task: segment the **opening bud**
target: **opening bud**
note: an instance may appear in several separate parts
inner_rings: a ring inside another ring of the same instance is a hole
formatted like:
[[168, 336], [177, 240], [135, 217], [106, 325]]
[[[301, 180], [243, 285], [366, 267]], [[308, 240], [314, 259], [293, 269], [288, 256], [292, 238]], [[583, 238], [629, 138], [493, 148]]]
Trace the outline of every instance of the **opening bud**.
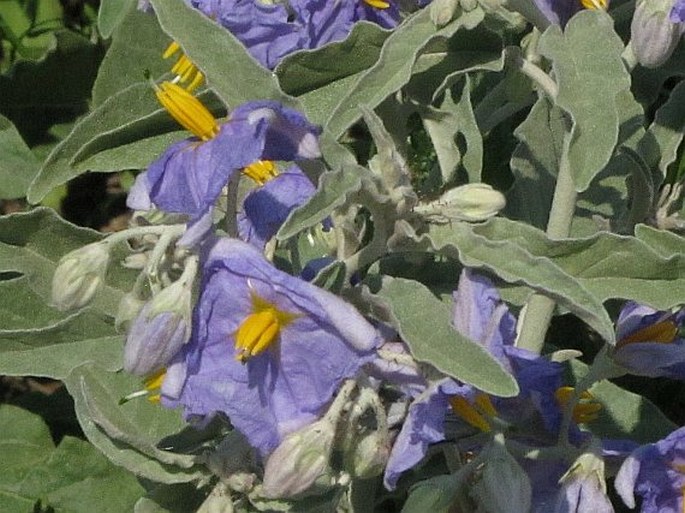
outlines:
[[160, 292], [145, 304], [133, 322], [127, 337], [124, 353], [124, 369], [129, 373], [140, 376], [147, 376], [165, 367], [190, 337], [191, 325], [191, 296], [193, 279], [197, 269], [197, 259], [190, 259], [181, 278]]
[[69, 253], [61, 258], [53, 275], [52, 288], [52, 303], [57, 309], [64, 311], [81, 308], [90, 302], [96, 293], [103, 286], [109, 259], [109, 250], [107, 241], [90, 244]]
[[649, 68], [655, 68], [660, 66], [668, 60], [676, 47], [685, 28], [682, 23], [674, 23], [669, 18], [670, 11], [674, 3], [673, 0], [642, 0], [637, 3], [631, 26], [631, 45], [637, 61], [643, 66]]
[[335, 435], [335, 427], [330, 421], [323, 419], [287, 436], [270, 456], [266, 463], [263, 484], [263, 496], [270, 498], [282, 498], [295, 496], [305, 491], [321, 478], [327, 477], [329, 469], [329, 460]]

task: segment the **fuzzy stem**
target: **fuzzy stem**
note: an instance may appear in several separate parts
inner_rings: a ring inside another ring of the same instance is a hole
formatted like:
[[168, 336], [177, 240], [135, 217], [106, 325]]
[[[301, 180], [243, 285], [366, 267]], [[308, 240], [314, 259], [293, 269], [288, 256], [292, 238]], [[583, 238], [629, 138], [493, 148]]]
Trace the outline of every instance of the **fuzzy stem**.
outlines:
[[[571, 172], [570, 162], [568, 157], [571, 138], [571, 133], [568, 129], [564, 136], [558, 175], [546, 232], [550, 239], [562, 239], [569, 237], [577, 196]], [[527, 350], [540, 354], [544, 344], [545, 336], [555, 308], [554, 300], [540, 293], [534, 293], [527, 303], [516, 345]]]

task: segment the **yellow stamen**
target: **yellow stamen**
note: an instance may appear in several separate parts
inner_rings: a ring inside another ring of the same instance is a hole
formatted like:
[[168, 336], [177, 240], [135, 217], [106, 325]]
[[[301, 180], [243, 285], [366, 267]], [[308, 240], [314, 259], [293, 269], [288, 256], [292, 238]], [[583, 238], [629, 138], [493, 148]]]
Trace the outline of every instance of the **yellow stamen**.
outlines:
[[460, 396], [454, 396], [449, 399], [450, 405], [455, 413], [469, 424], [474, 427], [484, 432], [491, 432], [491, 426], [481, 413], [476, 410], [466, 399]]
[[625, 345], [633, 343], [659, 343], [666, 344], [674, 342], [678, 333], [678, 326], [672, 320], [668, 319], [645, 327], [618, 341], [616, 347], [619, 348]]
[[170, 58], [181, 50], [181, 54], [177, 61], [174, 65], [171, 70], [176, 76], [175, 82], [185, 83], [189, 81], [191, 82], [186, 88], [190, 93], [201, 84], [204, 78], [203, 74], [199, 70], [191, 60], [183, 53], [179, 44], [173, 41], [167, 48], [163, 54], [164, 59]]
[[180, 50], [180, 46], [177, 42], [173, 41], [173, 42], [169, 44], [169, 45], [165, 51], [162, 56], [164, 60], [172, 56], [178, 51]]
[[195, 97], [183, 88], [171, 82], [165, 81], [159, 86], [155, 85], [155, 93], [159, 101], [169, 113], [176, 121], [203, 141], [209, 140], [215, 137], [219, 132], [219, 127], [214, 117], [204, 105]]
[[278, 171], [273, 161], [265, 161], [259, 160], [244, 168], [242, 172], [254, 181], [261, 186], [278, 175]]
[[607, 10], [608, 4], [607, 0], [581, 0], [581, 4], [585, 9], [598, 10]]
[[365, 3], [372, 7], [379, 9], [385, 9], [389, 8], [390, 5], [388, 1], [382, 0], [364, 0]]
[[[598, 413], [603, 409], [602, 405], [594, 397], [590, 392], [586, 390], [581, 393], [578, 399], [578, 403], [574, 407], [572, 415], [574, 422], [578, 424], [591, 422], [598, 418]], [[574, 388], [566, 386], [556, 390], [555, 395], [556, 401], [563, 409], [569, 402], [574, 393]]]
[[164, 379], [166, 375], [166, 369], [162, 367], [162, 369], [146, 378], [143, 383], [144, 384], [144, 388], [127, 395], [119, 400], [120, 405], [124, 404], [133, 399], [138, 397], [147, 396], [148, 401], [155, 404], [159, 403], [161, 399], [161, 394], [158, 392], [161, 388]]
[[278, 337], [282, 328], [286, 326], [296, 318], [296, 314], [281, 311], [277, 306], [253, 294], [252, 299], [252, 313], [245, 318], [237, 330], [235, 337], [235, 347], [238, 351], [236, 359], [245, 364], [250, 357], [260, 354], [272, 345]]
[[490, 399], [490, 396], [484, 393], [478, 393], [475, 399], [475, 403], [478, 408], [485, 414], [490, 417], [494, 417], [498, 414], [492, 403]]

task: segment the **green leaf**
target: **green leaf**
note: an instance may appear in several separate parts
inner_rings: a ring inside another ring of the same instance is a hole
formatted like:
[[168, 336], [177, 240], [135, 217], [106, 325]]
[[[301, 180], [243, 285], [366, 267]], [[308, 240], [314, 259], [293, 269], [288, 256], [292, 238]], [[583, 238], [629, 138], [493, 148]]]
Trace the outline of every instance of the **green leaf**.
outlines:
[[206, 76], [208, 84], [229, 107], [234, 107], [246, 101], [264, 98], [278, 100], [285, 104], [294, 105], [293, 100], [281, 91], [275, 75], [255, 61], [247, 52], [242, 44], [228, 31], [197, 10], [181, 2], [173, 0], [151, 0], [155, 12], [164, 31], [180, 44], [183, 50]]
[[377, 60], [384, 42], [392, 32], [384, 30], [375, 24], [363, 21], [355, 24], [351, 32], [345, 40], [325, 45], [315, 50], [297, 52], [288, 56], [280, 62], [275, 71], [279, 79], [281, 88], [288, 94], [298, 96], [318, 90], [333, 83], [358, 74], [372, 66]]
[[[521, 223], [496, 218], [482, 225], [472, 225], [461, 223], [432, 227], [429, 235], [412, 236], [411, 230], [406, 230], [408, 236], [414, 238], [415, 242], [396, 242], [392, 250], [432, 250], [459, 260], [465, 265], [471, 267], [485, 267], [509, 283], [522, 283], [552, 298], [557, 302], [574, 313], [598, 332], [605, 340], [614, 341], [613, 325], [600, 300], [588, 291], [585, 284], [568, 273], [549, 257], [559, 243], [548, 240], [542, 232]], [[536, 241], [548, 250], [540, 250], [541, 256], [532, 252]], [[549, 241], [546, 246], [543, 241]]]
[[541, 229], [545, 229], [547, 222], [558, 171], [565, 125], [563, 114], [557, 107], [553, 106], [547, 98], [541, 96], [533, 106], [525, 121], [518, 126], [513, 133], [519, 142], [509, 162], [515, 179], [514, 185], [507, 193], [506, 214], [515, 219], [521, 220]]
[[[541, 231], [524, 224], [496, 217], [485, 224], [474, 226], [454, 222], [451, 227], [436, 227], [427, 235], [416, 238], [419, 248], [434, 250], [459, 260], [467, 266], [486, 267], [509, 283], [522, 282], [548, 296], [577, 315], [597, 331], [602, 337], [611, 342], [614, 338], [612, 323], [602, 305], [605, 300], [613, 298], [626, 299], [649, 305], [657, 309], [667, 309], [682, 303], [682, 291], [685, 287], [685, 256], [681, 253], [663, 256], [638, 238], [601, 232], [591, 237], [579, 239], [551, 240]], [[408, 244], [405, 248], [417, 249], [416, 245]]]
[[[81, 174], [84, 170], [78, 165], [101, 152], [132, 144], [137, 148], [146, 148], [149, 152], [147, 164], [159, 155], [152, 152], [159, 148], [159, 141], [155, 136], [178, 129], [178, 125], [158, 103], [148, 83], [138, 83], [121, 90], [98, 107], [80, 121], [63, 141], [53, 149], [29, 189], [28, 198], [31, 203], [38, 203], [54, 188]], [[116, 164], [121, 169], [129, 169], [146, 159], [138, 152], [132, 156], [130, 162], [126, 157], [126, 153], [118, 152], [124, 159]], [[145, 139], [153, 138], [149, 145]]]
[[52, 326], [64, 320], [65, 314], [47, 305], [43, 297], [32, 291], [28, 283], [28, 278], [24, 276], [17, 279], [0, 281], [0, 335], [7, 332], [26, 330]]
[[685, 254], [685, 237], [669, 231], [656, 229], [646, 225], [638, 225], [635, 230], [635, 234], [638, 239], [643, 242], [652, 250], [666, 258], [670, 258], [674, 256]]
[[142, 12], [137, 9], [135, 0], [105, 0], [100, 6], [100, 20], [105, 9], [109, 10], [118, 9], [117, 14], [121, 19], [111, 33], [112, 41], [99, 69], [92, 93], [94, 107], [98, 107], [116, 93], [135, 83], [145, 82], [144, 71], [149, 70], [153, 78], [170, 71], [176, 59], [164, 60], [162, 54], [170, 42], [169, 37], [161, 29], [155, 16], [149, 13]]
[[[106, 513], [115, 513], [132, 510], [134, 504], [145, 491], [132, 474], [113, 465], [88, 443], [68, 436], [55, 449], [47, 428], [40, 417], [13, 406], [3, 405], [0, 409], [0, 443], [5, 471], [0, 475], [0, 511], [34, 511], [33, 505], [39, 501], [42, 507], [51, 507], [58, 511], [81, 513], [96, 511]], [[7, 509], [7, 504], [13, 504], [21, 509]]]
[[650, 127], [648, 133], [658, 145], [657, 155], [659, 158], [658, 167], [661, 172], [661, 179], [665, 178], [668, 166], [676, 160], [678, 153], [678, 149], [683, 139], [685, 128], [685, 116], [682, 115], [685, 110], [685, 83], [681, 82], [674, 87], [668, 99], [657, 111], [654, 121]]
[[569, 158], [576, 189], [581, 192], [587, 189], [594, 176], [608, 163], [618, 139], [620, 116], [617, 107], [617, 96], [630, 90], [630, 77], [620, 56], [624, 48], [622, 41], [614, 31], [612, 18], [604, 12], [587, 10], [579, 13], [570, 20], [563, 33], [559, 26], [553, 25], [548, 28], [540, 39], [539, 52], [552, 61], [555, 77], [560, 88], [555, 103], [570, 115], [573, 121], [572, 136]]
[[[616, 439], [629, 439], [639, 443], [651, 443], [668, 435], [678, 427], [672, 422], [650, 401], [642, 396], [623, 389], [607, 380], [603, 380], [593, 385], [590, 391], [594, 398], [602, 404], [602, 409], [599, 413], [599, 417], [587, 425], [593, 434], [601, 438]], [[576, 381], [587, 373], [588, 366], [574, 359], [571, 363], [571, 370]]]
[[473, 28], [482, 20], [483, 12], [478, 9], [465, 13], [442, 29], [436, 31], [428, 9], [424, 9], [407, 20], [389, 36], [384, 45], [379, 58], [375, 65], [365, 72], [344, 97], [342, 97], [328, 119], [326, 126], [333, 136], [339, 137], [362, 116], [357, 105], [364, 104], [373, 109], [382, 102], [385, 98], [405, 85], [411, 77], [412, 68], [417, 58], [431, 42], [448, 38], [458, 30], [464, 28]]
[[101, 0], [98, 16], [98, 27], [103, 38], [109, 38], [113, 32], [123, 21], [128, 11], [136, 4], [136, 0]]
[[417, 360], [429, 363], [444, 373], [462, 382], [470, 384], [484, 392], [503, 397], [512, 397], [518, 394], [518, 386], [514, 378], [502, 367], [500, 363], [481, 346], [462, 335], [453, 328], [450, 321], [451, 315], [447, 306], [432, 294], [428, 288], [417, 282], [400, 278], [385, 277], [378, 295], [388, 302], [397, 323], [397, 329]]
[[410, 490], [406, 501], [400, 513], [422, 513], [426, 512], [437, 513], [445, 513], [449, 512], [458, 490], [460, 484], [462, 480], [461, 475], [455, 474], [438, 476], [416, 483]]
[[[104, 236], [92, 230], [77, 227], [60, 218], [51, 208], [38, 208], [29, 212], [0, 217], [0, 272], [14, 272], [23, 274], [32, 290], [47, 302], [51, 295], [52, 276], [59, 260], [66, 253], [89, 243], [101, 240]], [[107, 279], [107, 284], [96, 297], [91, 307], [101, 315], [111, 319], [116, 311], [124, 290], [131, 287], [135, 278], [135, 273], [118, 266], [115, 261], [123, 255], [119, 252], [114, 253]]]
[[311, 197], [307, 203], [293, 210], [279, 230], [276, 236], [279, 240], [285, 240], [305, 229], [313, 226], [322, 221], [332, 213], [334, 209], [344, 205], [347, 201], [348, 196], [357, 192], [361, 189], [364, 179], [368, 179], [370, 173], [367, 169], [360, 166], [346, 166], [334, 171], [325, 173], [321, 175], [316, 193]]
[[0, 114], [0, 153], [3, 157], [0, 161], [0, 199], [19, 198], [25, 196], [29, 185], [39, 169], [39, 162], [27, 146], [14, 126], [8, 119]]
[[74, 398], [77, 417], [88, 439], [113, 462], [126, 468], [137, 475], [157, 482], [171, 484], [193, 481], [202, 477], [201, 473], [194, 465], [194, 457], [156, 448], [161, 439], [179, 432], [184, 425], [179, 412], [168, 410], [158, 405], [154, 405], [143, 398], [135, 399], [120, 406], [119, 399], [142, 388], [142, 383], [135, 377], [122, 373], [112, 373], [93, 365], [84, 365], [74, 369], [65, 381], [69, 392]]

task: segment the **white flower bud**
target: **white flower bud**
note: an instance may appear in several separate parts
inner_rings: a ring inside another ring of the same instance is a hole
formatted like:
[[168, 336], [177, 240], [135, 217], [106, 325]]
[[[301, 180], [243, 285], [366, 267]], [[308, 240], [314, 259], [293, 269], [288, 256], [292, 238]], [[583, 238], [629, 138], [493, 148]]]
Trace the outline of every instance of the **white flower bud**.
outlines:
[[128, 330], [133, 320], [137, 317], [144, 306], [146, 302], [139, 298], [137, 294], [130, 292], [123, 296], [119, 303], [115, 320], [115, 329], [118, 331], [124, 331]]
[[457, 187], [446, 192], [437, 200], [426, 204], [415, 206], [414, 211], [424, 216], [428, 222], [445, 223], [455, 220], [474, 222], [483, 221], [495, 216], [507, 204], [504, 195], [487, 184], [479, 183], [474, 183]]
[[108, 244], [104, 242], [97, 242], [85, 246], [69, 253], [61, 258], [53, 275], [52, 288], [52, 303], [57, 309], [64, 311], [81, 308], [90, 302], [98, 290], [103, 286], [109, 258]]
[[672, 22], [669, 18], [669, 13], [674, 0], [642, 0], [637, 3], [631, 26], [631, 45], [638, 62], [643, 66], [649, 68], [657, 68], [667, 61], [678, 44], [684, 28], [682, 24]]
[[390, 451], [388, 438], [378, 431], [373, 431], [358, 441], [351, 454], [347, 465], [352, 475], [357, 478], [366, 479], [379, 475], [382, 473], [388, 460]]
[[329, 459], [334, 439], [335, 432], [333, 424], [325, 419], [313, 423], [306, 427], [287, 436], [270, 456], [266, 463], [263, 484], [263, 496], [270, 498], [282, 498], [295, 496], [303, 492], [315, 483], [318, 479], [327, 475], [329, 468]]

